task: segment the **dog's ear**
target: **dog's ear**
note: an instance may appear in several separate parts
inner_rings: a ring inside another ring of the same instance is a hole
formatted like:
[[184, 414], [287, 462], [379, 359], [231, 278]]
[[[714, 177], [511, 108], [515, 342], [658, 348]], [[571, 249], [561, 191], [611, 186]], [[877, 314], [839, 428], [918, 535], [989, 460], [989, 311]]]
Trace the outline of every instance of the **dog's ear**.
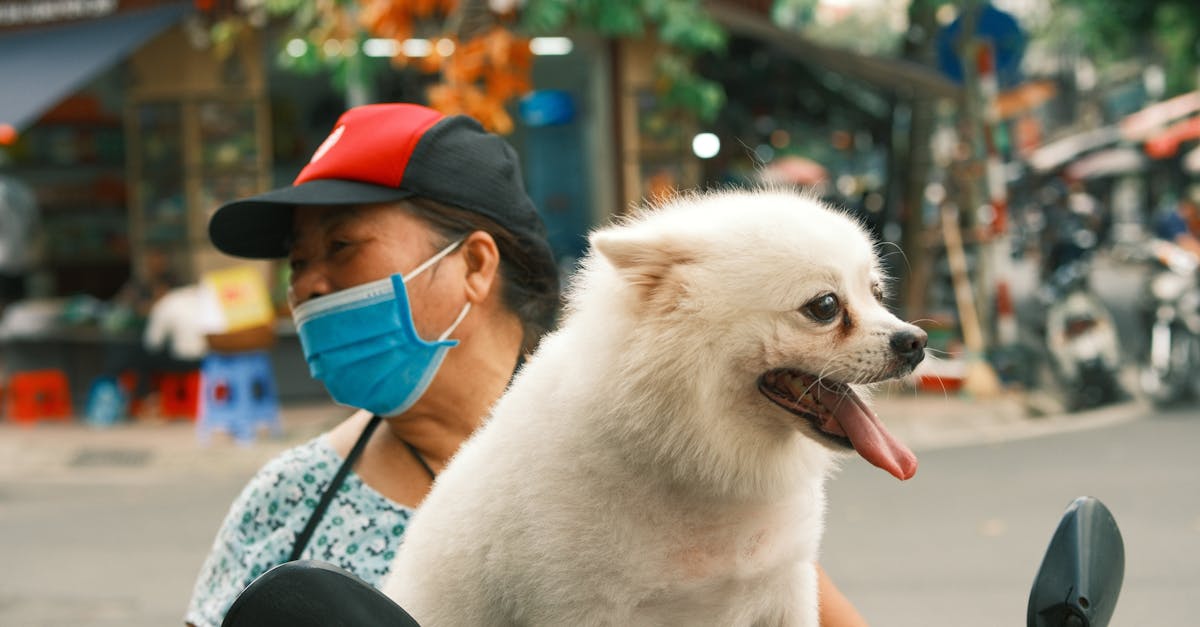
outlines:
[[630, 284], [651, 292], [659, 292], [669, 284], [668, 278], [675, 267], [692, 262], [693, 255], [678, 237], [640, 232], [634, 229], [609, 229], [595, 232], [589, 238], [592, 247], [615, 267], [622, 277]]

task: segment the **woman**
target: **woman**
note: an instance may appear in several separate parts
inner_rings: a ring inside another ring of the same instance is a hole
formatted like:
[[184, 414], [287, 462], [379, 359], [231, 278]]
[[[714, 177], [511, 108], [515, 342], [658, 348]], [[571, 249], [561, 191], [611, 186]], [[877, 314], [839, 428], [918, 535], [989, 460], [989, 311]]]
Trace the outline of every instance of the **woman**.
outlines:
[[558, 305], [557, 271], [544, 237], [544, 228], [523, 188], [516, 154], [506, 143], [463, 116], [447, 117], [414, 104], [360, 106], [345, 113], [292, 186], [222, 206], [210, 221], [210, 238], [225, 253], [249, 258], [289, 258], [293, 312], [310, 369], [339, 403], [363, 409], [318, 438], [285, 452], [262, 468], [233, 504], [199, 576], [187, 614], [190, 625], [218, 626], [239, 591], [270, 567], [297, 558], [330, 561], [376, 586], [382, 581], [410, 517], [449, 458], [478, 425], [505, 388], [522, 355], [532, 351]]

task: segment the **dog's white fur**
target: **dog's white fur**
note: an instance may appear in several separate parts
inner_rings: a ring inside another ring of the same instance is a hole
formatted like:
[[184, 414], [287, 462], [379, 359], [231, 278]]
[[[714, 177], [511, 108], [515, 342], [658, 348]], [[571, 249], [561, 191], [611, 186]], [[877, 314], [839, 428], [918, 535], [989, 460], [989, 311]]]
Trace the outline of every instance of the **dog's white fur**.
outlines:
[[[574, 280], [564, 321], [527, 362], [486, 423], [455, 455], [413, 520], [384, 590], [422, 623], [435, 627], [498, 625], [817, 625], [815, 562], [823, 527], [824, 483], [834, 464], [836, 453], [813, 437], [811, 426], [765, 398], [755, 386], [760, 374], [779, 367], [794, 368], [854, 384], [903, 375], [890, 360], [887, 337], [909, 326], [889, 314], [874, 293], [881, 278], [874, 246], [858, 223], [808, 197], [781, 189], [679, 197], [591, 235], [592, 250]], [[818, 323], [800, 309], [826, 291], [836, 293], [855, 318], [854, 328]]]

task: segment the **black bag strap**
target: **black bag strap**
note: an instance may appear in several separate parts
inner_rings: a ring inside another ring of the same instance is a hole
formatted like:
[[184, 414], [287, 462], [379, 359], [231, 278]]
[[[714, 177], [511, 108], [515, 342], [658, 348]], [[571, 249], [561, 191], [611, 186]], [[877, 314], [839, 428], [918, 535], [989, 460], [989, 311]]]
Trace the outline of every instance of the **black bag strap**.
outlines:
[[434, 471], [426, 461], [417, 448], [406, 440], [401, 441], [429, 476], [431, 480], [436, 479], [436, 474]]
[[382, 420], [381, 416], [373, 414], [349, 453], [326, 488], [302, 532], [297, 537], [288, 561], [298, 560], [309, 542], [313, 533], [331, 502], [343, 483], [346, 477], [361, 454], [372, 433]]

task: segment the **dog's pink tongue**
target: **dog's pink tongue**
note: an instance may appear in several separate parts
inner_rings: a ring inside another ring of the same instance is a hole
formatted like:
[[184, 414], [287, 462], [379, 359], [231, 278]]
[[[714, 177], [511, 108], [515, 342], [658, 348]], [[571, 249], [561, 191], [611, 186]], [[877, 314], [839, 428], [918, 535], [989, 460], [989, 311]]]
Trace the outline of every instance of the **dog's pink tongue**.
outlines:
[[842, 394], [817, 386], [819, 395], [834, 397], [821, 402], [827, 407], [834, 407], [833, 417], [850, 440], [857, 452], [870, 463], [888, 472], [900, 480], [907, 480], [915, 474], [918, 464], [916, 456], [906, 445], [890, 434], [871, 409], [852, 391]]

